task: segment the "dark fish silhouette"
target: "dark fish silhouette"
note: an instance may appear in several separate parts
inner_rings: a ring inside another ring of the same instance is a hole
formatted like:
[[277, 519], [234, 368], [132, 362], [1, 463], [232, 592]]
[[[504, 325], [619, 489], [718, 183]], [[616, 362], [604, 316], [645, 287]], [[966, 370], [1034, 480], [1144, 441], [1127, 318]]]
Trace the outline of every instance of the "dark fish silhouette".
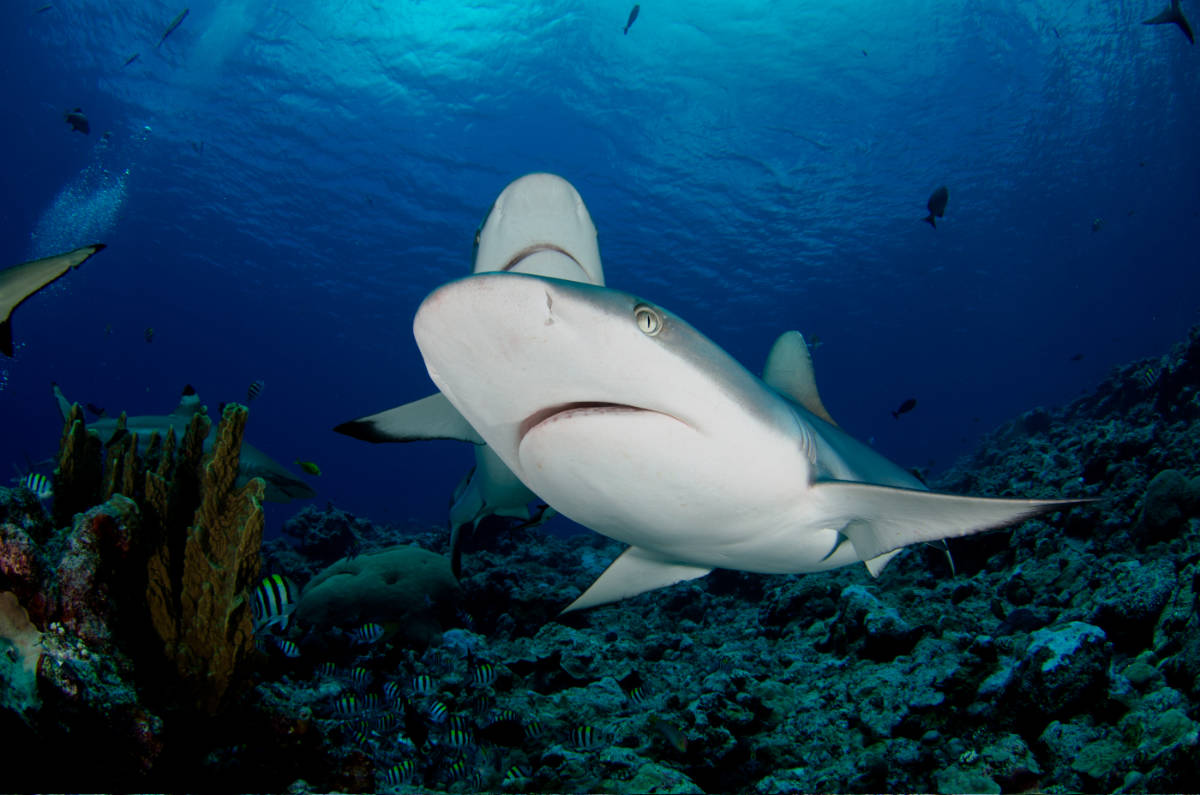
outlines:
[[190, 9], [185, 8], [170, 22], [161, 37], [156, 47], [160, 47], [167, 37], [179, 27], [188, 14]]
[[36, 9], [35, 14], [40, 14], [52, 9], [54, 5], [50, 4], [46, 4]]
[[943, 217], [948, 201], [949, 194], [947, 186], [941, 186], [934, 191], [927, 202], [927, 207], [930, 213], [928, 216], [923, 219], [936, 229], [935, 217], [939, 218]]
[[101, 418], [106, 416], [105, 408], [97, 406], [94, 403], [88, 402], [85, 407], [86, 409], [98, 418]]
[[1076, 353], [1070, 357], [1070, 361], [1076, 362], [1081, 361], [1084, 357], [1084, 353]]
[[898, 419], [901, 414], [907, 413], [914, 409], [917, 403], [916, 398], [908, 398], [900, 404], [900, 405], [892, 414], [894, 418]]
[[123, 64], [123, 68], [128, 66], [138, 59], [140, 55], [140, 52], [136, 52], [128, 57]]
[[13, 356], [13, 349], [11, 329], [11, 313], [25, 300], [85, 261], [97, 252], [105, 248], [105, 244], [94, 244], [68, 252], [14, 266], [0, 271], [0, 351], [9, 357]]
[[90, 134], [90, 127], [89, 120], [78, 106], [73, 110], [64, 112], [64, 120], [71, 126], [73, 130], [86, 134]]
[[153, 327], [147, 327], [144, 332], [144, 336], [147, 343], [151, 343], [155, 335], [155, 331]]
[[627, 35], [630, 28], [638, 17], [640, 10], [640, 5], [635, 4], [631, 10], [625, 27], [623, 32]]
[[247, 392], [247, 402], [251, 402], [261, 394], [265, 386], [265, 380], [259, 379], [252, 382], [249, 386]]
[[1189, 23], [1181, 9], [1181, 0], [1170, 0], [1168, 7], [1154, 17], [1143, 21], [1144, 25], [1175, 24], [1180, 28], [1191, 44], [1194, 44], [1194, 35]]

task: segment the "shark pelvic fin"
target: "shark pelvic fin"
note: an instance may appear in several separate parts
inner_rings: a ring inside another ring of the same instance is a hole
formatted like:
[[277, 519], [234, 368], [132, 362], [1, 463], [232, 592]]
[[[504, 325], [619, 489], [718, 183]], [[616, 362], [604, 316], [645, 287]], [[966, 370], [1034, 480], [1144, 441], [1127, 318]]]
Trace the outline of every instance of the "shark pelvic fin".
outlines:
[[877, 574], [888, 560], [877, 560], [906, 545], [968, 535], [1012, 524], [1042, 512], [1071, 507], [1089, 500], [1038, 500], [971, 497], [859, 483], [837, 481], [816, 484], [811, 488], [812, 499], [823, 516], [841, 518], [842, 524], [839, 530], [852, 544], [858, 557], [866, 563], [872, 574]]
[[343, 423], [333, 428], [336, 432], [372, 443], [401, 442], [435, 439], [459, 440], [479, 444], [484, 443], [478, 434], [440, 392], [428, 397], [381, 412]]
[[562, 613], [588, 608], [617, 601], [659, 588], [704, 576], [711, 572], [711, 568], [674, 562], [646, 549], [630, 546], [612, 562], [609, 566], [584, 593], [564, 609]]
[[787, 331], [779, 337], [769, 352], [763, 374], [763, 381], [778, 392], [799, 404], [816, 416], [833, 425], [837, 424], [823, 405], [817, 389], [811, 356], [806, 342], [799, 331]]

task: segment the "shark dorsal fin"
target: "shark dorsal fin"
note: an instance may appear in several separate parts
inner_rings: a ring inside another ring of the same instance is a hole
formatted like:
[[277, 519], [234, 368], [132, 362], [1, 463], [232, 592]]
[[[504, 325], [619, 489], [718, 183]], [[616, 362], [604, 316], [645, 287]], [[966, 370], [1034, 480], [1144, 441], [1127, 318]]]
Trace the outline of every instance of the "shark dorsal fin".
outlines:
[[792, 330], [784, 333], [777, 339], [768, 355], [763, 375], [763, 381], [778, 392], [799, 404], [816, 416], [833, 425], [837, 425], [822, 403], [816, 385], [812, 361], [807, 344], [800, 332]]
[[190, 419], [193, 414], [203, 411], [203, 407], [195, 390], [189, 383], [184, 388], [180, 398], [180, 402], [172, 412], [172, 416], [182, 417]]

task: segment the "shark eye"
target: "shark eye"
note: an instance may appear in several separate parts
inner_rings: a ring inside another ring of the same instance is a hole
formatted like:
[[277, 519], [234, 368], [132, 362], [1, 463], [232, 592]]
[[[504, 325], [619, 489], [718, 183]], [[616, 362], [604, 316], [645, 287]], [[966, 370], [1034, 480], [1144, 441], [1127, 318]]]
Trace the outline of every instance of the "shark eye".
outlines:
[[640, 330], [648, 336], [654, 336], [659, 333], [663, 326], [663, 318], [660, 312], [654, 308], [646, 304], [638, 304], [634, 309], [634, 314], [635, 320]]

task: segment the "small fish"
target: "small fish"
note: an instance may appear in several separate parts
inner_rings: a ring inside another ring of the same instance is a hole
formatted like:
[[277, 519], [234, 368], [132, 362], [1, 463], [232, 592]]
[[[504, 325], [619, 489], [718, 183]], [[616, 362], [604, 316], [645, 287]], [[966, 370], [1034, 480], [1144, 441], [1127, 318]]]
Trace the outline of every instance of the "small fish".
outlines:
[[156, 47], [160, 47], [167, 37], [179, 27], [189, 13], [189, 8], [184, 8], [169, 24], [162, 35]]
[[450, 731], [457, 730], [461, 732], [469, 732], [472, 726], [471, 716], [464, 714], [455, 714], [450, 717], [447, 726]]
[[917, 403], [916, 398], [908, 398], [902, 402], [898, 408], [891, 412], [894, 418], [898, 419], [900, 415], [907, 413], [913, 410]]
[[135, 52], [126, 59], [123, 64], [123, 68], [127, 67], [136, 61], [140, 56], [140, 52]]
[[494, 666], [486, 662], [478, 665], [473, 669], [471, 675], [472, 681], [476, 686], [485, 687], [492, 685], [495, 681], [497, 677], [497, 672]]
[[1159, 373], [1157, 369], [1150, 365], [1146, 365], [1145, 367], [1136, 373], [1138, 378], [1146, 388], [1152, 388], [1158, 379]]
[[30, 491], [40, 500], [45, 500], [51, 497], [53, 493], [51, 482], [45, 475], [38, 473], [30, 473], [21, 478], [20, 485]]
[[410, 782], [416, 772], [416, 765], [413, 760], [409, 759], [392, 766], [385, 771], [384, 778], [385, 786], [392, 787], [399, 786]]
[[347, 695], [338, 699], [335, 703], [335, 711], [338, 715], [347, 716], [357, 714], [359, 709], [358, 702], [355, 696], [351, 695]]
[[421, 674], [413, 678], [411, 688], [412, 692], [421, 695], [427, 695], [436, 692], [436, 686], [433, 679], [429, 675]]
[[204, 141], [190, 141], [191, 145], [193, 149], [198, 155], [202, 155], [204, 151]]
[[1070, 361], [1075, 362], [1081, 361], [1084, 357], [1084, 353], [1076, 353], [1070, 357]]
[[393, 714], [385, 714], [376, 717], [372, 720], [371, 725], [374, 730], [381, 733], [385, 733], [389, 732], [397, 727], [399, 720], [397, 716]]
[[638, 17], [640, 10], [640, 5], [636, 4], [631, 8], [626, 25], [623, 32], [626, 36], [630, 28], [634, 23]]
[[155, 329], [152, 327], [147, 327], [144, 332], [144, 338], [147, 343], [151, 343], [155, 335]]
[[688, 741], [686, 735], [675, 724], [656, 715], [651, 715], [650, 722], [652, 727], [660, 733], [674, 749], [682, 753], [687, 752]]
[[427, 712], [430, 719], [433, 723], [440, 724], [445, 722], [448, 716], [449, 712], [446, 706], [440, 702], [435, 702], [428, 708]]
[[46, 4], [36, 9], [35, 14], [41, 14], [53, 8], [53, 4]]
[[819, 348], [824, 345], [822, 338], [816, 334], [812, 334], [807, 337], [807, 342], [810, 352], [817, 350]]
[[350, 678], [352, 683], [357, 686], [364, 687], [370, 684], [372, 680], [372, 674], [365, 667], [359, 666], [352, 669], [350, 673]]
[[635, 704], [640, 704], [645, 700], [646, 694], [642, 686], [636, 686], [628, 692], [627, 697], [629, 701]]
[[252, 382], [247, 389], [247, 401], [248, 403], [256, 399], [262, 392], [265, 386], [265, 382], [261, 379]]
[[592, 750], [598, 748], [605, 743], [600, 734], [591, 725], [583, 725], [573, 728], [570, 735], [570, 742], [574, 747], [584, 750]]
[[86, 409], [98, 418], [106, 417], [106, 412], [104, 408], [96, 406], [95, 404], [88, 402], [85, 407]]
[[1143, 21], [1144, 25], [1174, 24], [1178, 26], [1191, 44], [1194, 44], [1194, 37], [1192, 29], [1181, 8], [1181, 0], [1170, 0], [1168, 7], [1154, 17]]
[[524, 733], [527, 739], [534, 739], [540, 736], [543, 732], [543, 728], [541, 724], [537, 719], [533, 719], [524, 726]]
[[505, 772], [503, 781], [504, 785], [510, 786], [518, 784], [530, 778], [531, 772], [529, 768], [518, 764], [514, 764]]
[[941, 186], [932, 193], [927, 203], [927, 208], [930, 214], [923, 219], [936, 229], [935, 217], [938, 218], [944, 217], [944, 213], [948, 202], [949, 194], [947, 186]]
[[400, 684], [394, 680], [390, 680], [385, 682], [382, 689], [385, 700], [393, 704], [399, 702], [403, 696]]
[[299, 466], [302, 471], [306, 474], [314, 476], [321, 476], [321, 469], [317, 464], [311, 461], [302, 461], [297, 459], [295, 463]]
[[71, 126], [72, 130], [86, 134], [90, 134], [90, 124], [88, 119], [79, 106], [72, 110], [64, 112], [64, 120]]
[[290, 616], [295, 609], [299, 596], [298, 588], [288, 577], [276, 574], [264, 578], [256, 590], [254, 596], [253, 610], [256, 632], [276, 625], [281, 629], [286, 629]]
[[330, 661], [326, 661], [317, 666], [316, 671], [317, 675], [324, 678], [334, 678], [337, 673], [337, 668], [336, 664]]
[[380, 695], [371, 693], [366, 695], [361, 698], [360, 703], [361, 708], [364, 710], [372, 711], [380, 708], [381, 704]]
[[106, 336], [110, 336], [112, 332], [112, 325], [113, 324], [109, 323], [105, 325], [105, 334]]
[[289, 640], [281, 638], [275, 638], [274, 640], [277, 647], [284, 655], [290, 658], [298, 658], [301, 654], [299, 647], [293, 642]]
[[369, 623], [361, 626], [352, 632], [352, 637], [355, 643], [360, 644], [371, 644], [376, 642], [381, 639], [384, 633], [383, 627], [376, 623]]
[[447, 742], [450, 747], [461, 749], [473, 745], [471, 733], [458, 729], [451, 729], [447, 734]]
[[1094, 218], [1091, 224], [1091, 229], [1093, 232], [1097, 232], [1101, 230], [1104, 226], [1104, 222], [1102, 218], [1098, 217]]

